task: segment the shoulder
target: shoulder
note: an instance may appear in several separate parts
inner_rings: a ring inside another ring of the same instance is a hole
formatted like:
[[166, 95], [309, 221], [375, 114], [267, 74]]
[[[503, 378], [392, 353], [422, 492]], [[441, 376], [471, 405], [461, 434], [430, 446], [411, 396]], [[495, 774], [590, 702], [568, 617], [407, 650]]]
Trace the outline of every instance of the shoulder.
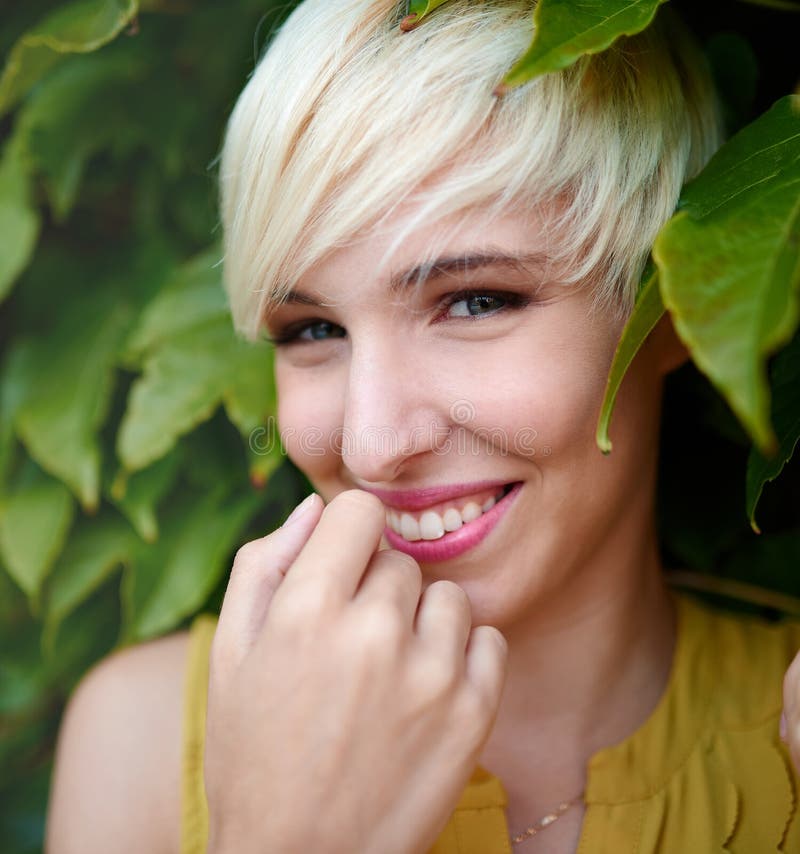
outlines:
[[189, 632], [178, 632], [163, 638], [115, 652], [94, 666], [78, 685], [69, 702], [63, 718], [56, 753], [47, 826], [47, 854], [93, 854], [113, 849], [119, 853], [148, 851], [157, 854], [175, 854], [178, 850], [180, 816], [182, 713]]

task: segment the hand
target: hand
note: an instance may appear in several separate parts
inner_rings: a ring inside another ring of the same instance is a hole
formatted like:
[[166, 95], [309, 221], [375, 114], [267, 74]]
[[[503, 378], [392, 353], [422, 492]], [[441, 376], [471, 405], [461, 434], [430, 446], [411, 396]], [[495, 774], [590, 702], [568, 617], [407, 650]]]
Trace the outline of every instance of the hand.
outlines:
[[472, 627], [469, 600], [460, 587], [450, 581], [434, 581], [421, 595], [422, 579], [418, 564], [404, 552], [378, 549], [385, 522], [384, 505], [369, 493], [351, 489], [335, 497], [323, 511], [321, 499], [312, 495], [302, 513], [265, 538], [248, 543], [237, 553], [211, 651], [205, 774], [210, 820], [209, 852], [299, 852], [409, 854], [431, 847], [455, 806], [493, 726], [505, 678], [506, 644], [498, 629], [487, 626]]
[[783, 696], [784, 706], [780, 726], [780, 737], [787, 745], [796, 771], [800, 776], [800, 653], [798, 653], [786, 673], [783, 685]]

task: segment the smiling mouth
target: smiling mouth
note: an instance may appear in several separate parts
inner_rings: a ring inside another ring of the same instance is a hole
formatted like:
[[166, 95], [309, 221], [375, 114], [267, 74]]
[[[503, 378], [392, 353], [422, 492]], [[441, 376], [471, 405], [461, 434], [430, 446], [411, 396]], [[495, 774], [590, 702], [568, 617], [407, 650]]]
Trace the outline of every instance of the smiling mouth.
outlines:
[[451, 499], [421, 511], [413, 513], [400, 511], [388, 507], [386, 513], [386, 522], [391, 531], [405, 542], [432, 541], [440, 540], [474, 522], [503, 500], [519, 482], [512, 482], [503, 486], [487, 490], [457, 499]]

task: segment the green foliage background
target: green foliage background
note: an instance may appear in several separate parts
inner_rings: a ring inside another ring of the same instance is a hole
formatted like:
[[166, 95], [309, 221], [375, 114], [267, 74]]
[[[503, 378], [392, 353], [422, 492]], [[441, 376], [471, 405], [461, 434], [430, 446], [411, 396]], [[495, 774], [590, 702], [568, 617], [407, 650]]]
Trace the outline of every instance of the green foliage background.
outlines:
[[[198, 610], [218, 608], [236, 546], [275, 527], [309, 488], [303, 477], [282, 459], [274, 431], [270, 351], [235, 340], [220, 284], [214, 165], [226, 117], [272, 27], [292, 4], [270, 0], [31, 0], [2, 10], [0, 100], [0, 551], [0, 845], [7, 854], [40, 851], [55, 735], [66, 698], [82, 674], [109, 650], [183, 627]], [[658, 239], [653, 267], [613, 366], [598, 442], [609, 449], [614, 391], [636, 349], [667, 305], [695, 360], [668, 380], [658, 516], [666, 561], [699, 573], [683, 582], [747, 597], [765, 607], [800, 613], [800, 469], [790, 458], [800, 432], [800, 339], [797, 335], [800, 268], [800, 157], [798, 115], [788, 95], [800, 74], [788, 65], [799, 18], [789, 12], [723, 2], [680, 6], [706, 48], [723, 94], [730, 133], [742, 130], [684, 195], [680, 212]], [[539, 39], [506, 80], [514, 86], [648, 25], [658, 0], [542, 0]], [[411, 0], [420, 26], [443, 0]]]

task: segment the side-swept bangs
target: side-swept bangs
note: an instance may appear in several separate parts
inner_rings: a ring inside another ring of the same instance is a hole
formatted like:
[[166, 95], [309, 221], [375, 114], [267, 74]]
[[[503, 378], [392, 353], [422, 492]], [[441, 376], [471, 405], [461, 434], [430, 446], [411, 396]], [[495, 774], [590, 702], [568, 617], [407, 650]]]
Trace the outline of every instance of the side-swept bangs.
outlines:
[[298, 279], [327, 253], [379, 224], [402, 204], [413, 203], [416, 214], [405, 232], [478, 208], [491, 216], [535, 208], [550, 209], [553, 226], [552, 260], [564, 284], [591, 283], [597, 304], [625, 316], [632, 306], [641, 272], [658, 231], [673, 213], [682, 184], [699, 171], [721, 141], [720, 125], [713, 89], [702, 58], [677, 18], [663, 10], [649, 29], [561, 72], [546, 75], [497, 99], [492, 92], [531, 40], [532, 0], [449, 0], [416, 30], [402, 34], [398, 22], [405, 4], [392, 0], [304, 0], [278, 32], [238, 100], [229, 123], [221, 159], [221, 207], [225, 244], [224, 277], [236, 329], [247, 338], [256, 338], [264, 315], [291, 290]]

